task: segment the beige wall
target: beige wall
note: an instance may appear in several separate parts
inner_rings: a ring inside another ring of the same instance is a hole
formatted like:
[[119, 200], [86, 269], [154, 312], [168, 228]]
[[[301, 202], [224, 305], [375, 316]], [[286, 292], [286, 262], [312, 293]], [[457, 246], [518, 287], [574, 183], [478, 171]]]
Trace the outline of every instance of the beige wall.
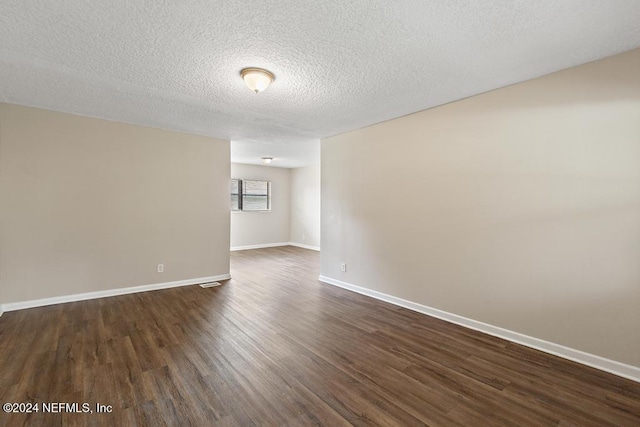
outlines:
[[316, 248], [320, 248], [320, 165], [314, 165], [310, 166], [291, 169], [291, 217], [290, 240], [292, 242]]
[[231, 239], [230, 244], [231, 248], [289, 242], [290, 224], [290, 170], [285, 168], [231, 163], [231, 178], [241, 179], [264, 180], [271, 182], [271, 211], [257, 212], [231, 212]]
[[[322, 275], [636, 366], [640, 366], [640, 158], [640, 50], [634, 51], [322, 141]], [[346, 273], [339, 272], [342, 261], [349, 265]]]
[[[229, 142], [215, 139], [5, 104], [0, 104], [0, 279], [5, 303], [225, 274], [229, 273], [229, 199], [228, 195], [229, 163]], [[165, 273], [156, 273], [158, 263], [165, 263]]]

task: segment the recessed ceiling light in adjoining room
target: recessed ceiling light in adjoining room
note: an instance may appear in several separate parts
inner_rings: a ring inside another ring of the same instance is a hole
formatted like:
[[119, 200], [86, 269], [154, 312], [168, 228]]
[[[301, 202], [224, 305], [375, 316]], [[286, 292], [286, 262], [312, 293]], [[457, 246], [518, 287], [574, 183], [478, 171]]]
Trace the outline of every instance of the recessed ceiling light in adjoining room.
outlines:
[[252, 67], [241, 70], [240, 74], [248, 88], [257, 93], [258, 93], [268, 88], [271, 83], [275, 80], [275, 76], [270, 72], [266, 70], [259, 68]]
[[264, 164], [269, 164], [273, 161], [273, 157], [262, 157], [261, 159]]

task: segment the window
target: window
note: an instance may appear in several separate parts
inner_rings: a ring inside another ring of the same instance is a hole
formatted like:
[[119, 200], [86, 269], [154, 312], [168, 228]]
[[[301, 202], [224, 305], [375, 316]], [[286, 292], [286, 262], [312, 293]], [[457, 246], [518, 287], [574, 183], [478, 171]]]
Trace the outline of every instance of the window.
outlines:
[[236, 211], [240, 210], [240, 186], [241, 181], [236, 179], [232, 179], [230, 183], [231, 203], [231, 210]]
[[265, 211], [270, 210], [270, 182], [266, 181], [252, 180], [232, 179], [230, 184], [231, 206], [231, 211]]

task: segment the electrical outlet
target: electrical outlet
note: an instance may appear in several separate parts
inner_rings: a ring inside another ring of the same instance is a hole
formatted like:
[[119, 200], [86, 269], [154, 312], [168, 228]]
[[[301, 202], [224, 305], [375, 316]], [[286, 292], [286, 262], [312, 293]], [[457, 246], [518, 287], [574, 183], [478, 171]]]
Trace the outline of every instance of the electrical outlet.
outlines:
[[341, 266], [341, 270], [342, 272], [346, 272], [347, 271], [347, 267], [346, 263], [342, 263]]
[[164, 272], [164, 264], [158, 264], [157, 267], [157, 272], [160, 273]]

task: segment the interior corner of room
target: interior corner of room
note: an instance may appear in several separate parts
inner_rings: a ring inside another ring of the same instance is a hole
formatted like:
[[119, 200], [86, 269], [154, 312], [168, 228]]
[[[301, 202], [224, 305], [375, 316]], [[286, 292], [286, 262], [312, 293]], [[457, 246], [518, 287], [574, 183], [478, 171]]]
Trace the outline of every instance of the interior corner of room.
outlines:
[[288, 168], [236, 163], [231, 163], [231, 177], [250, 180], [262, 180], [270, 183], [270, 209], [265, 211], [231, 212], [231, 236], [230, 245], [232, 251], [291, 245], [314, 250], [320, 250], [320, 164], [314, 164], [292, 168]]

